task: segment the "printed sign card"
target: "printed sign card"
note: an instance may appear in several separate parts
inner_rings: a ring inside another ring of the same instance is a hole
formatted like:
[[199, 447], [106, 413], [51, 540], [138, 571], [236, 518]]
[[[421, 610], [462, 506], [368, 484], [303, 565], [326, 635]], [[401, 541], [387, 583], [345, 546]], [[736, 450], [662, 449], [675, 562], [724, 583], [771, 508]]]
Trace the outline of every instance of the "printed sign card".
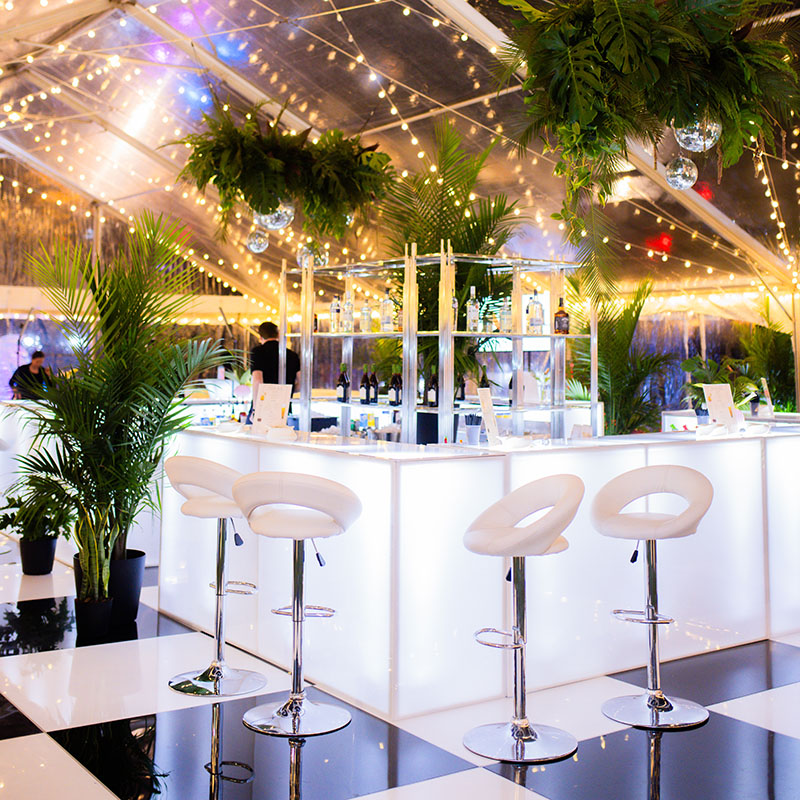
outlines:
[[497, 445], [501, 443], [496, 415], [493, 406], [491, 391], [489, 388], [478, 388], [478, 395], [481, 407], [489, 445]]
[[266, 433], [268, 429], [278, 427], [285, 427], [287, 420], [292, 388], [290, 384], [261, 384], [255, 399], [253, 422], [253, 433]]

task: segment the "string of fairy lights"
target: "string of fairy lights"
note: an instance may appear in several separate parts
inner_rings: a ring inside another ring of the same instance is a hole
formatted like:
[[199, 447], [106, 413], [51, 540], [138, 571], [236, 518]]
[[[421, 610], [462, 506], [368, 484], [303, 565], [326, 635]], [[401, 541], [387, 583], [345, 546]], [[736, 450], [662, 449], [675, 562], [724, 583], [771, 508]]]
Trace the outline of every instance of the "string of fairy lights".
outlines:
[[[275, 19], [269, 22], [228, 28], [192, 36], [193, 40], [218, 36], [231, 36], [237, 33], [251, 32], [263, 28], [271, 28], [278, 24], [285, 24], [290, 28], [302, 31], [317, 41], [329, 47], [329, 54], [337, 53], [351, 60], [347, 71], [353, 71], [360, 66], [368, 72], [370, 82], [375, 82], [379, 99], [387, 101], [391, 116], [397, 116], [401, 130], [408, 133], [412, 145], [418, 146], [418, 140], [392, 96], [399, 87], [410, 95], [446, 109], [446, 104], [439, 103], [434, 99], [395, 79], [389, 74], [378, 69], [369, 62], [360, 46], [354, 40], [350, 29], [341, 14], [360, 8], [391, 5], [398, 6], [405, 17], [415, 14], [434, 27], [452, 30], [462, 42], [469, 38], [449, 21], [407, 5], [397, 0], [381, 0], [371, 3], [361, 3], [339, 8], [330, 3], [330, 8], [316, 14], [305, 14], [300, 17], [283, 18], [267, 5], [259, 0], [250, 0], [253, 4], [272, 14]], [[133, 66], [134, 59], [128, 56], [108, 53], [101, 50], [82, 50], [64, 45], [59, 45], [44, 52], [26, 57], [28, 65], [42, 57], [67, 54], [99, 57], [107, 59], [108, 63], [101, 68], [85, 70], [66, 81], [70, 88], [82, 91], [81, 80], [92, 81], [125, 65], [129, 65], [133, 68], [124, 76], [118, 77], [116, 82], [123, 86], [127, 84], [131, 91], [135, 91], [141, 100], [143, 89], [133, 90], [131, 73], [134, 77], [141, 74], [141, 69]], [[6, 120], [0, 120], [0, 129], [8, 126], [7, 130], [15, 130], [21, 126], [25, 132], [33, 132], [39, 125], [50, 126], [57, 120], [50, 119], [24, 120], [32, 114], [31, 108], [37, 100], [46, 101], [48, 92], [43, 91], [35, 94], [29, 94], [17, 101], [18, 109], [13, 102], [4, 104], [3, 109], [8, 116]], [[300, 23], [322, 16], [335, 14], [337, 19], [346, 31], [356, 53], [350, 53], [316, 33], [305, 28]], [[793, 263], [794, 258], [786, 241], [785, 224], [777, 199], [771, 175], [765, 160], [771, 155], [762, 153], [760, 157], [763, 172], [768, 181], [767, 190], [777, 225], [776, 240], [781, 251]], [[711, 275], [716, 266], [683, 258], [630, 242], [618, 239], [620, 246], [627, 250], [646, 253], [649, 258], [678, 264], [682, 263], [684, 268], [696, 267]], [[737, 251], [719, 243], [687, 225], [675, 220], [669, 220], [670, 230], [678, 229], [691, 235], [692, 239], [700, 238], [730, 256], [746, 261]], [[250, 260], [250, 266], [241, 267], [238, 262], [230, 263], [217, 258], [217, 266], [237, 271], [241, 270], [252, 276], [262, 271], [262, 278], [266, 285], [275, 285], [275, 298], [278, 288], [277, 281], [270, 278], [268, 272], [262, 270], [257, 260]], [[532, 192], [530, 187], [523, 192], [529, 204], [520, 206], [518, 212], [534, 212], [537, 226], [544, 232], [552, 226], [545, 222], [546, 216], [543, 208], [533, 202]], [[182, 200], [192, 200], [212, 218], [219, 212], [218, 207], [194, 190], [181, 191]], [[495, 136], [505, 138], [500, 122], [493, 126], [482, 122], [458, 110], [456, 113], [472, 125], [483, 129]], [[297, 247], [304, 237], [290, 230], [277, 232], [278, 244]], [[362, 250], [353, 255], [363, 261], [375, 253], [374, 246], [362, 240]], [[146, 181], [151, 186], [160, 184], [160, 178], [130, 170], [131, 177]], [[245, 295], [247, 291], [231, 284], [229, 275], [222, 272], [212, 275], [219, 283], [226, 283]], [[663, 214], [637, 204], [634, 213], [645, 212], [657, 218]], [[176, 137], [191, 126], [191, 118], [183, 118], [181, 127], [174, 129]], [[205, 264], [196, 262], [197, 269], [210, 271], [208, 264], [212, 259], [206, 252], [203, 257]], [[121, 19], [107, 19], [102, 27], [127, 24], [125, 17]], [[542, 154], [531, 151], [531, 162], [535, 165], [541, 157], [548, 162], [553, 161]], [[103, 91], [113, 85], [111, 77], [105, 77], [99, 86]], [[171, 117], [165, 112], [162, 118], [165, 125], [168, 119], [178, 122], [177, 112], [170, 111]], [[33, 138], [37, 145], [53, 137], [45, 134], [38, 134]], [[152, 47], [154, 43], [149, 41], [145, 43], [132, 43], [125, 48]], [[96, 30], [90, 30], [85, 35], [93, 41], [102, 29], [99, 24]], [[244, 260], [250, 258], [239, 241], [236, 245]], [[59, 141], [61, 147], [76, 143], [63, 136]], [[160, 187], [165, 191], [171, 191], [176, 187], [165, 181]], [[424, 146], [419, 145], [418, 156], [421, 160], [426, 157]], [[491, 122], [493, 112], [487, 100], [483, 105], [488, 108], [487, 116]], [[66, 169], [70, 172], [80, 169], [79, 165], [68, 163]], [[42, 145], [46, 152], [50, 152], [55, 144], [47, 142]], [[192, 70], [187, 65], [173, 65], [176, 71], [181, 69]], [[343, 256], [351, 255], [346, 245], [340, 249]], [[553, 200], [547, 194], [537, 190], [538, 197]], [[160, 4], [149, 7], [150, 12], [157, 14]], [[62, 164], [67, 160], [60, 153], [56, 162]], [[520, 185], [525, 184], [525, 177], [520, 174], [517, 180]], [[97, 93], [85, 92], [85, 96], [97, 99]], [[50, 91], [57, 96], [60, 92], [60, 87], [56, 86]], [[114, 200], [105, 200], [105, 192], [101, 192], [101, 198], [113, 206]], [[357, 291], [370, 292], [366, 287], [357, 286]], [[78, 173], [79, 180], [83, 181], [87, 178], [84, 173]], [[275, 307], [263, 302], [262, 307], [268, 310]], [[280, 78], [273, 79], [277, 73], [273, 72], [270, 84], [277, 82]], [[165, 39], [155, 44], [169, 45], [170, 41]], [[83, 155], [86, 148], [78, 147], [78, 155]], [[518, 164], [514, 172], [521, 173], [522, 167]], [[97, 161], [107, 158], [101, 154], [96, 156]], [[794, 142], [789, 147], [796, 149], [798, 143]], [[305, 113], [308, 108], [300, 108], [301, 113]], [[314, 113], [313, 109], [308, 115], [309, 120]], [[788, 162], [781, 167], [788, 170]], [[330, 243], [326, 243], [327, 250], [331, 249]], [[72, 119], [78, 118], [82, 115], [73, 115]], [[800, 131], [793, 131], [795, 137]], [[733, 272], [728, 279], [733, 280]], [[174, 151], [170, 156], [175, 159]], [[796, 190], [800, 196], [800, 187]], [[118, 165], [111, 165], [118, 170]], [[251, 298], [256, 305], [256, 298]], [[240, 212], [237, 217], [243, 218]], [[273, 261], [273, 267], [278, 265]]]

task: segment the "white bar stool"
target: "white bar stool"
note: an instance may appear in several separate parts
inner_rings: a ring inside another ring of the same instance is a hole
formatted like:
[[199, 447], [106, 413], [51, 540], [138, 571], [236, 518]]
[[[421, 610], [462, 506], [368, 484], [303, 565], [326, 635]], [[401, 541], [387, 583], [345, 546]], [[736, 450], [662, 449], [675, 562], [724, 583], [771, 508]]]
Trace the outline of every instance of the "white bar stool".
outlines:
[[[597, 494], [591, 508], [593, 526], [604, 536], [645, 542], [645, 611], [613, 610], [614, 616], [627, 621], [649, 625], [649, 661], [647, 665], [647, 690], [645, 694], [615, 698], [604, 703], [602, 710], [607, 717], [626, 725], [651, 729], [672, 729], [696, 726], [706, 721], [709, 715], [705, 708], [692, 701], [665, 696], [661, 689], [659, 647], [659, 625], [672, 623], [672, 619], [658, 613], [656, 544], [657, 540], [684, 537], [695, 533], [698, 525], [708, 510], [713, 497], [713, 486], [703, 474], [687, 467], [672, 465], [655, 465], [629, 471], [608, 482]], [[652, 494], [673, 494], [682, 497], [689, 505], [678, 515], [652, 512], [622, 512], [629, 503]]]
[[[577, 740], [571, 734], [554, 727], [530, 724], [526, 710], [526, 612], [525, 557], [559, 553], [568, 548], [568, 541], [560, 535], [574, 519], [584, 494], [584, 484], [577, 476], [562, 474], [539, 479], [515, 490], [487, 509], [472, 524], [463, 538], [466, 548], [476, 554], [512, 558], [512, 613], [515, 622], [511, 632], [490, 628], [482, 628], [474, 634], [477, 641], [486, 646], [514, 650], [514, 716], [511, 722], [482, 725], [469, 731], [462, 740], [466, 748], [477, 755], [501, 761], [528, 763], [557, 760], [572, 755], [577, 749]], [[510, 638], [511, 642], [498, 642], [482, 638], [486, 633]], [[521, 525], [527, 518], [548, 508], [544, 515], [525, 526]]]
[[[227, 519], [243, 516], [232, 495], [232, 486], [242, 473], [204, 459], [185, 456], [174, 456], [164, 463], [170, 483], [186, 500], [181, 509], [182, 513], [192, 517], [218, 520], [217, 532], [216, 583], [212, 586], [216, 591], [215, 641], [215, 658], [207, 668], [183, 673], [172, 678], [169, 682], [170, 688], [181, 693], [206, 696], [230, 696], [255, 692], [267, 685], [266, 677], [257, 672], [232, 668], [226, 664], [224, 656], [225, 640], [225, 596], [229, 593], [250, 595], [255, 592], [255, 585], [247, 582], [227, 580], [226, 558], [227, 552]], [[242, 585], [243, 589], [230, 589], [231, 585]]]
[[[241, 478], [233, 485], [233, 494], [253, 533], [272, 538], [293, 539], [293, 596], [291, 606], [273, 609], [273, 613], [293, 617], [293, 637], [292, 689], [286, 701], [258, 706], [245, 713], [243, 721], [247, 727], [257, 732], [275, 736], [300, 738], [333, 732], [349, 724], [351, 717], [347, 710], [338, 706], [314, 703], [307, 699], [303, 685], [303, 624], [307, 617], [332, 617], [335, 610], [322, 606], [304, 605], [304, 575], [305, 543], [307, 539], [325, 538], [341, 534], [351, 526], [361, 514], [361, 502], [350, 489], [334, 481], [309, 475], [284, 472], [259, 472]], [[321, 566], [325, 562], [318, 556]]]

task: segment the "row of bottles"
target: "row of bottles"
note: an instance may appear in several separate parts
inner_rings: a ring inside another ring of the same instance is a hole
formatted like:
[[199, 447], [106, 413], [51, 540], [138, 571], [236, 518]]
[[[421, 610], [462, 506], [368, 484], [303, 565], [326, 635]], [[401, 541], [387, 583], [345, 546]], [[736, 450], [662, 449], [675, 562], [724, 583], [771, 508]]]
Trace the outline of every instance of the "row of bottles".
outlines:
[[[336, 294], [330, 305], [330, 333], [373, 333], [373, 309], [368, 298], [364, 298], [358, 313], [358, 331], [355, 327], [355, 308], [349, 292], [345, 292], [343, 301]], [[481, 303], [476, 296], [476, 287], [471, 285], [466, 307], [466, 332], [471, 333], [513, 333], [513, 316], [512, 301], [509, 296], [504, 299], [495, 318], [480, 320]], [[528, 335], [543, 335], [545, 331], [544, 307], [538, 297], [538, 291], [534, 290], [533, 295], [525, 310], [524, 333]], [[379, 304], [380, 332], [391, 332], [395, 330], [395, 308], [388, 289]], [[562, 297], [553, 318], [553, 334], [569, 335], [570, 319]], [[457, 330], [458, 300], [454, 295], [452, 303], [453, 328]], [[315, 314], [314, 332], [319, 329]]]
[[[369, 368], [365, 364], [359, 388], [359, 398], [362, 405], [377, 404], [379, 400], [380, 385], [373, 367]], [[402, 377], [399, 365], [394, 370], [388, 385], [388, 403], [392, 406], [400, 406], [402, 401]], [[341, 371], [336, 384], [336, 396], [338, 401], [342, 403], [349, 403], [351, 399], [351, 383], [346, 364], [341, 363]]]

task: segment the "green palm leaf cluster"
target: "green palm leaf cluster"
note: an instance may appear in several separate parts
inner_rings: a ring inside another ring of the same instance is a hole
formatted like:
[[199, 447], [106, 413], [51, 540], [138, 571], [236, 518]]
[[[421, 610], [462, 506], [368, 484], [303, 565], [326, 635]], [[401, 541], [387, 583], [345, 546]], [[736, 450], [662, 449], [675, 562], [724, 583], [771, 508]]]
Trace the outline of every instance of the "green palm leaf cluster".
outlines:
[[522, 148], [539, 136], [560, 152], [555, 172], [566, 180], [565, 202], [556, 217], [564, 221], [568, 241], [579, 248], [579, 258], [586, 267], [586, 288], [595, 295], [614, 292], [614, 252], [603, 246], [610, 225], [599, 209], [611, 195], [629, 137], [656, 147], [668, 125], [684, 126], [698, 119], [714, 119], [723, 124], [718, 153], [722, 166], [735, 163], [752, 141], [771, 147], [778, 128], [788, 126], [792, 113], [800, 109], [794, 20], [772, 24], [767, 20], [785, 5], [767, 0], [553, 0], [543, 12], [524, 0], [500, 0], [520, 12], [512, 42], [504, 54], [504, 80], [525, 67], [525, 113], [516, 136]]
[[173, 436], [191, 421], [177, 397], [203, 371], [225, 362], [225, 353], [216, 341], [178, 339], [172, 320], [184, 314], [191, 301], [191, 272], [185, 265], [186, 231], [177, 224], [145, 213], [134, 225], [125, 246], [109, 264], [95, 264], [83, 247], [57, 243], [50, 253], [44, 248], [28, 257], [32, 277], [63, 318], [60, 324], [78, 364], [70, 373], [55, 375], [36, 401], [33, 411], [37, 427], [33, 449], [19, 459], [22, 475], [19, 485], [33, 514], [55, 502], [74, 511], [76, 522], [74, 532], [84, 576], [81, 599], [105, 599], [110, 558], [125, 558], [128, 533], [141, 509], [158, 503], [152, 492], [162, 456]]
[[179, 140], [192, 149], [180, 177], [191, 180], [202, 192], [210, 182], [217, 188], [220, 198], [220, 223], [218, 234], [224, 239], [238, 202], [245, 201], [254, 211], [265, 214], [274, 212], [281, 201], [292, 200], [303, 213], [303, 229], [316, 239], [324, 236], [343, 237], [356, 211], [366, 212], [383, 194], [392, 177], [389, 155], [377, 151], [377, 146], [363, 147], [359, 136], [347, 137], [338, 129], [329, 130], [312, 142], [310, 129], [297, 133], [281, 131], [277, 121], [262, 127], [258, 119], [259, 105], [242, 111], [240, 124], [229, 107], [216, 100], [214, 112], [204, 115], [205, 130]]
[[[671, 354], [649, 352], [633, 342], [639, 319], [645, 303], [652, 290], [650, 281], [642, 281], [627, 301], [609, 299], [600, 301], [597, 306], [598, 363], [598, 393], [605, 409], [605, 430], [608, 435], [623, 434], [659, 427], [659, 405], [648, 397], [647, 383], [652, 377], [664, 376], [676, 358]], [[573, 345], [574, 377], [584, 386], [589, 385], [591, 365], [590, 348], [587, 340], [576, 340]], [[587, 320], [578, 312], [574, 314], [580, 331], [588, 332]], [[575, 302], [572, 307], [579, 310], [584, 304]], [[580, 296], [580, 288], [573, 283], [573, 288]]]
[[[438, 253], [442, 242], [449, 240], [454, 253], [493, 255], [511, 239], [523, 219], [515, 212], [517, 204], [504, 194], [478, 197], [480, 175], [495, 143], [478, 154], [470, 154], [463, 147], [462, 138], [451, 122], [445, 121], [436, 126], [434, 154], [423, 161], [419, 171], [393, 182], [381, 207], [387, 248], [391, 255], [402, 255], [407, 244], [416, 242], [419, 254]], [[488, 298], [496, 301], [511, 293], [511, 278], [507, 275], [492, 273], [486, 266], [459, 259], [456, 263], [455, 286], [459, 306], [458, 325], [464, 331], [466, 302], [472, 285], [476, 286], [476, 295], [485, 301], [482, 314], [490, 314], [494, 309]], [[437, 330], [439, 325], [439, 266], [418, 268], [419, 330]], [[456, 376], [477, 375], [477, 342], [458, 338], [455, 342]], [[420, 340], [419, 347], [425, 374], [438, 359], [438, 341], [429, 338]], [[387, 368], [400, 359], [397, 343], [386, 343], [381, 349], [381, 360]], [[402, 276], [395, 276], [395, 297], [401, 296]]]
[[751, 365], [754, 375], [759, 378], [763, 377], [767, 380], [773, 403], [785, 410], [794, 410], [795, 396], [795, 378], [794, 355], [791, 335], [781, 330], [779, 325], [770, 318], [767, 307], [763, 313], [764, 325], [751, 325], [741, 324], [737, 325], [741, 345], [745, 351], [746, 359]]

